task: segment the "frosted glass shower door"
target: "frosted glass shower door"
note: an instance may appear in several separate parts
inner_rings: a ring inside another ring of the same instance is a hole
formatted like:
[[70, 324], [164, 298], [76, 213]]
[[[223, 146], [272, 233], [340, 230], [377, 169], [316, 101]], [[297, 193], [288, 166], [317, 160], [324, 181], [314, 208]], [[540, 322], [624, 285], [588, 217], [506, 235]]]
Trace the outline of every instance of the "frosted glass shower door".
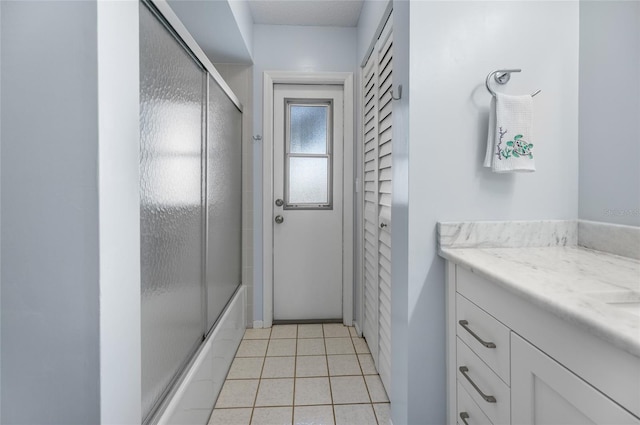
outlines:
[[242, 170], [241, 165], [242, 143], [242, 114], [211, 76], [209, 76], [208, 94], [207, 153], [207, 245], [206, 274], [207, 296], [207, 332], [211, 329], [241, 281]]
[[203, 278], [204, 238], [203, 177], [202, 168], [203, 114], [205, 103], [206, 73], [158, 18], [142, 3], [140, 9], [140, 96], [141, 154], [140, 163], [141, 185], [141, 268], [142, 394], [143, 420], [148, 418], [201, 342], [204, 332]]

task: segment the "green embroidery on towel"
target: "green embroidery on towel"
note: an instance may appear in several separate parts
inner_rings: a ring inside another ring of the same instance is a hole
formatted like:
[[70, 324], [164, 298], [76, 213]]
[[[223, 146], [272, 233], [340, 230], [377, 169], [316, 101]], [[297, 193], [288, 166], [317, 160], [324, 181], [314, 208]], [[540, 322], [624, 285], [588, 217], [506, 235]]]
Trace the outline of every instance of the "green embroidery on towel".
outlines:
[[534, 145], [529, 143], [523, 139], [523, 135], [519, 134], [514, 136], [513, 140], [506, 142], [506, 146], [502, 149], [500, 148], [502, 143], [502, 137], [507, 133], [507, 129], [503, 132], [500, 128], [500, 142], [498, 145], [499, 153], [498, 155], [500, 159], [504, 158], [505, 159], [512, 157], [517, 158], [524, 157], [528, 157], [529, 159], [533, 159], [533, 155], [532, 150]]

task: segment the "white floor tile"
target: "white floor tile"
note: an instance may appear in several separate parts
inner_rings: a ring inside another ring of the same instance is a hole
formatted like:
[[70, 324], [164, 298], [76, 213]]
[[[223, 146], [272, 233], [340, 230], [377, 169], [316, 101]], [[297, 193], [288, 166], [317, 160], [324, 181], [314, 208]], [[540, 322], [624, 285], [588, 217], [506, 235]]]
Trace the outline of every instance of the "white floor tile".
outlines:
[[246, 329], [243, 339], [268, 339], [270, 338], [271, 330], [270, 328], [256, 329], [251, 329]]
[[391, 425], [390, 414], [390, 403], [377, 403], [373, 405], [374, 411], [378, 421], [378, 425]]
[[331, 394], [329, 386], [329, 378], [325, 377], [320, 377], [316, 378], [296, 378], [295, 383], [295, 392], [294, 405], [316, 405], [331, 404]]
[[294, 379], [261, 379], [255, 405], [256, 407], [273, 406], [293, 406], [293, 385]]
[[270, 339], [269, 344], [266, 356], [294, 356], [296, 352], [296, 339]]
[[334, 406], [336, 425], [373, 425], [377, 424], [373, 409], [371, 404], [354, 404], [350, 405], [336, 405]]
[[343, 377], [330, 377], [333, 400], [334, 404], [370, 403], [371, 401], [368, 394], [365, 382], [362, 376], [347, 376]]
[[235, 357], [264, 357], [266, 352], [267, 347], [269, 342], [268, 340], [242, 340]]
[[326, 338], [325, 341], [326, 347], [326, 351], [328, 355], [333, 354], [355, 354], [354, 346], [353, 346], [351, 338], [339, 338]]
[[370, 351], [365, 339], [355, 337], [357, 338], [353, 338], [353, 343], [355, 347], [355, 349], [358, 354], [369, 353], [370, 353]]
[[298, 338], [322, 338], [324, 337], [322, 324], [302, 324], [298, 326]]
[[218, 408], [251, 407], [252, 407], [254, 402], [259, 380], [226, 380], [219, 395], [215, 407]]
[[262, 357], [239, 357], [234, 359], [226, 379], [259, 379], [261, 375], [264, 358]]
[[333, 409], [331, 405], [326, 405], [322, 406], [294, 406], [294, 425], [335, 425], [334, 418]]
[[296, 359], [296, 377], [317, 377], [328, 376], [327, 361], [327, 356], [298, 356]]
[[374, 361], [371, 354], [358, 354], [358, 358], [364, 375], [374, 375], [378, 374], [377, 370], [376, 370]]
[[251, 425], [292, 425], [293, 407], [263, 407], [261, 408], [255, 408], [253, 412], [253, 416], [251, 421]]
[[341, 324], [323, 324], [325, 338], [344, 337], [348, 337], [350, 336], [349, 332], [349, 328]]
[[361, 375], [363, 375], [356, 355], [328, 355], [327, 357], [328, 361], [329, 373], [332, 376]]
[[327, 324], [277, 325], [270, 329], [247, 329], [217, 401], [209, 425], [296, 425], [390, 425], [390, 406], [388, 397], [377, 372], [365, 339], [357, 337], [355, 328], [334, 323]]
[[325, 355], [325, 346], [324, 339], [298, 339], [297, 348], [297, 356], [312, 355]]
[[266, 357], [262, 374], [262, 378], [290, 378], [294, 377], [295, 365], [295, 357]]
[[214, 409], [207, 425], [249, 425], [251, 420], [252, 408], [235, 408], [233, 409]]
[[364, 377], [372, 402], [376, 403], [379, 402], [388, 402], [389, 400], [381, 380], [378, 375], [368, 375]]
[[293, 324], [291, 325], [275, 325], [272, 327], [271, 338], [274, 339], [293, 338], [297, 338], [297, 329], [298, 325]]

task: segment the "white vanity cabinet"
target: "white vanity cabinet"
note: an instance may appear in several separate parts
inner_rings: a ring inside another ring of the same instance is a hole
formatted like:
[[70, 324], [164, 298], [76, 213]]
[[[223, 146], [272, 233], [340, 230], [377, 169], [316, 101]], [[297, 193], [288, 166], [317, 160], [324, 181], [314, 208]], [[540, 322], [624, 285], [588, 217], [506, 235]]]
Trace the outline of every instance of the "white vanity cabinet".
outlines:
[[448, 423], [463, 425], [488, 424], [498, 425], [507, 424], [640, 424], [640, 358], [625, 351], [548, 311], [542, 307], [496, 283], [449, 261], [447, 265], [447, 339]]

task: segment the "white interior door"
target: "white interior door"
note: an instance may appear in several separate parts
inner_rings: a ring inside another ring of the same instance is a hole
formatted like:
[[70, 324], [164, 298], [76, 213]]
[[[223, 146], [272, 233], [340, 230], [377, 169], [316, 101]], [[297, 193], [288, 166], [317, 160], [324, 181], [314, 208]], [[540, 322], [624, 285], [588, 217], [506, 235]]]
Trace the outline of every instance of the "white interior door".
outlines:
[[392, 151], [392, 105], [393, 41], [390, 16], [363, 70], [362, 86], [363, 100], [363, 180], [364, 184], [363, 227], [364, 324], [363, 331], [382, 381], [386, 389], [390, 391], [391, 369], [391, 241]]
[[275, 84], [274, 89], [274, 102], [273, 211], [273, 320], [313, 320], [342, 319], [343, 273], [343, 136], [343, 86]]

